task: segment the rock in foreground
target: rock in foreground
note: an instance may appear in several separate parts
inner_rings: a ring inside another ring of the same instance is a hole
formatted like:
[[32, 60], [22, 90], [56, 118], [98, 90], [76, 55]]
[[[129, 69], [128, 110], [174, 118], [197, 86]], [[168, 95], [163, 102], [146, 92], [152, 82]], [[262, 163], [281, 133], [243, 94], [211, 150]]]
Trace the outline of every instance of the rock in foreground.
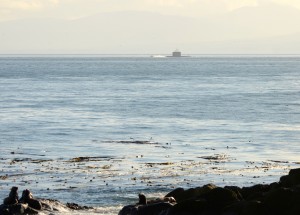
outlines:
[[[145, 204], [137, 204], [125, 206], [119, 213], [119, 215], [300, 215], [300, 169], [291, 169], [288, 175], [281, 177], [279, 182], [275, 182], [267, 185], [264, 184], [260, 184], [249, 187], [241, 187], [234, 186], [218, 187], [212, 184], [210, 184], [199, 187], [189, 189], [177, 188], [166, 195], [166, 197], [174, 197], [177, 203], [153, 203], [149, 202]], [[168, 204], [163, 206], [162, 204]]]
[[[30, 191], [26, 189], [23, 191], [22, 198], [19, 199], [15, 198], [17, 195], [16, 191], [18, 190], [14, 186], [11, 191], [9, 196], [5, 198], [2, 205], [0, 205], [0, 215], [19, 215], [24, 214], [28, 215], [39, 214], [42, 212], [42, 214], [54, 214], [57, 212], [60, 214], [67, 211], [71, 213], [72, 211], [85, 210], [89, 210], [94, 208], [86, 206], [81, 206], [75, 203], [70, 203], [64, 204], [56, 200], [48, 199], [34, 199]], [[16, 199], [16, 201], [8, 201], [12, 199], [12, 200]]]

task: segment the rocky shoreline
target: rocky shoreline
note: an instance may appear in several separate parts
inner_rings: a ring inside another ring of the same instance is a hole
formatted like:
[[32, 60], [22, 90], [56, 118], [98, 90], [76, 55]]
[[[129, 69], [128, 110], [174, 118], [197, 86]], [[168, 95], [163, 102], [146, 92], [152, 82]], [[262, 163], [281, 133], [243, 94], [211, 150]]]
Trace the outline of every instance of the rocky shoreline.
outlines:
[[[143, 204], [139, 203], [123, 207], [119, 213], [119, 215], [300, 215], [300, 168], [290, 170], [289, 174], [281, 177], [279, 181], [269, 184], [259, 184], [249, 187], [242, 187], [232, 186], [218, 187], [212, 184], [208, 184], [203, 186], [189, 189], [177, 188], [169, 193], [159, 202]], [[172, 197], [177, 201], [175, 203], [164, 201], [164, 198]]]
[[35, 209], [29, 206], [29, 204], [25, 203], [19, 203], [11, 205], [6, 205], [4, 204], [0, 205], [0, 215], [18, 215], [22, 214], [31, 215], [36, 215], [41, 213], [44, 214], [53, 215], [57, 213], [59, 214], [63, 214], [64, 212], [68, 212], [68, 214], [72, 214], [72, 211], [84, 211], [93, 210], [93, 207], [85, 206], [81, 206], [75, 203], [67, 203], [65, 204], [57, 200], [51, 199], [38, 199], [42, 206], [43, 207], [39, 210]]
[[[139, 193], [139, 202], [125, 206], [119, 211], [119, 215], [300, 215], [300, 168], [297, 169], [291, 169], [288, 175], [282, 176], [279, 181], [269, 184], [259, 184], [248, 187], [229, 186], [219, 187], [213, 184], [209, 184], [199, 187], [187, 189], [177, 188], [168, 193], [165, 197], [152, 200], [147, 200], [145, 195]], [[0, 215], [31, 214], [38, 214], [41, 212], [44, 214], [54, 214], [60, 211], [56, 208], [67, 208], [68, 210], [75, 211], [81, 210], [86, 211], [93, 209], [92, 207], [80, 206], [75, 203], [70, 203], [64, 204], [58, 201], [49, 199], [35, 199], [27, 189], [23, 191], [22, 197], [19, 199], [16, 187], [13, 187], [9, 195], [5, 198], [0, 206]]]

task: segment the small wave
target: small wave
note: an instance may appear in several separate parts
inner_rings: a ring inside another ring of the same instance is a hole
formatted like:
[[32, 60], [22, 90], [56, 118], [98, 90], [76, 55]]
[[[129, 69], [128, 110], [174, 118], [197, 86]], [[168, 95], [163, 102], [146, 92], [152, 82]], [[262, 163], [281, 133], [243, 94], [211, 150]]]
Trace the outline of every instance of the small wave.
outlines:
[[153, 55], [150, 57], [155, 58], [166, 58], [166, 56], [162, 55]]

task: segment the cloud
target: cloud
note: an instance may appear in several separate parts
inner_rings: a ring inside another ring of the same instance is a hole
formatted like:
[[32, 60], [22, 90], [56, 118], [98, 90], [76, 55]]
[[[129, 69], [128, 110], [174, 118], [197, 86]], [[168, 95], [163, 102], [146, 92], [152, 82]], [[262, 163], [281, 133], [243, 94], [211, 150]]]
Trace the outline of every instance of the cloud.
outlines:
[[294, 7], [300, 9], [300, 1], [298, 0], [272, 0], [277, 3], [284, 4]]
[[67, 19], [74, 17], [82, 17], [104, 12], [123, 11], [129, 10], [157, 12], [163, 14], [181, 15], [183, 16], [202, 17], [208, 15], [216, 15], [223, 14], [242, 7], [253, 6], [264, 4], [274, 3], [284, 5], [288, 5], [293, 7], [300, 8], [300, 0], [0, 0], [0, 20], [15, 19], [34, 17], [57, 17]]
[[192, 10], [196, 7], [196, 8], [201, 9], [201, 8], [211, 10], [217, 9], [222, 7], [224, 11], [225, 10], [233, 10], [241, 7], [252, 6], [257, 6], [263, 4], [275, 3], [284, 5], [288, 5], [293, 7], [300, 8], [300, 1], [298, 0], [141, 0], [139, 1], [144, 2], [150, 5], [154, 5], [168, 7], [175, 7], [188, 8]]
[[1, 9], [18, 10], [38, 10], [50, 5], [57, 5], [59, 2], [59, 0], [1, 0], [0, 3], [0, 7]]
[[226, 1], [227, 7], [230, 10], [234, 10], [242, 7], [251, 6], [258, 6], [258, 4], [257, 0], [229, 0]]
[[54, 4], [57, 4], [61, 1], [57, 0], [50, 0], [48, 1]]
[[7, 0], [2, 0], [0, 3], [0, 7], [3, 9], [21, 9], [19, 10], [37, 9], [41, 7], [41, 5], [39, 1], [33, 0], [29, 1]]
[[[182, 1], [178, 0], [145, 0], [145, 3], [149, 5], [159, 6], [166, 7], [183, 7], [184, 5]], [[188, 0], [186, 3], [185, 1], [185, 4], [189, 2]]]
[[211, 14], [220, 14], [225, 13], [238, 8], [248, 6], [255, 6], [258, 4], [257, 0], [139, 0], [144, 3], [140, 5], [146, 10], [152, 10], [158, 12], [177, 15], [194, 16], [201, 16]]
[[58, 7], [58, 4], [62, 1], [60, 0], [0, 0], [0, 21], [11, 20], [26, 18], [33, 17], [42, 17], [49, 16], [48, 11], [56, 7]]

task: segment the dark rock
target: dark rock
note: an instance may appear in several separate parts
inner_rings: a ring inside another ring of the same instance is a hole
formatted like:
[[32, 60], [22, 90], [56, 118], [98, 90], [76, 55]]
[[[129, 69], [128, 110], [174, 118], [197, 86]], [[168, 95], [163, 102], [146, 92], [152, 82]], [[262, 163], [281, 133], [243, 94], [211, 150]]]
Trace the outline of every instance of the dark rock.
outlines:
[[295, 177], [294, 179], [298, 179], [296, 180], [299, 184], [300, 182], [300, 168], [296, 168], [298, 169], [292, 169], [289, 171], [289, 175]]
[[182, 201], [171, 208], [168, 211], [167, 215], [198, 215], [206, 213], [209, 210], [208, 203], [205, 199], [187, 199], [189, 200]]
[[209, 192], [208, 193], [203, 195], [203, 196], [207, 201], [209, 205], [209, 206], [215, 210], [219, 211], [223, 209], [225, 207], [239, 201], [239, 199], [236, 193], [231, 190], [224, 188], [219, 187], [214, 189], [213, 189]]
[[119, 211], [118, 215], [159, 215], [166, 214], [169, 208], [171, 208], [173, 205], [169, 203], [163, 202], [158, 202], [160, 203], [156, 203], [144, 205], [129, 205], [125, 206]]
[[299, 215], [300, 213], [300, 204], [297, 204], [293, 206], [289, 211], [289, 215]]
[[281, 188], [279, 187], [281, 186], [280, 183], [276, 182], [274, 182], [270, 184], [270, 190]]
[[289, 173], [289, 175], [283, 176], [280, 178], [280, 182], [282, 186], [286, 187], [290, 187], [295, 186], [300, 184], [300, 168], [296, 169], [291, 169]]
[[205, 189], [203, 186], [197, 193], [193, 193], [193, 198], [188, 198], [182, 201], [175, 205], [169, 210], [168, 215], [219, 215], [224, 208], [239, 201], [237, 194], [233, 191], [229, 189], [217, 187], [206, 186]]
[[189, 199], [196, 198], [216, 188], [216, 186], [212, 184], [207, 184], [202, 187], [192, 188], [185, 190], [182, 188], [178, 188], [172, 191], [165, 196], [168, 197], [174, 197], [176, 201], [176, 202], [180, 202]]
[[259, 201], [244, 201], [246, 200], [238, 202], [237, 202], [229, 206], [224, 208], [223, 212], [220, 214], [225, 215], [269, 215], [268, 211], [266, 209], [265, 205]]
[[167, 201], [172, 201], [175, 199], [172, 197], [166, 197], [161, 199], [157, 199], [153, 201], [147, 201], [147, 199], [145, 195], [141, 193], [137, 196], [139, 197], [139, 201], [137, 204], [133, 205], [128, 205], [124, 207], [120, 210], [118, 214], [121, 215], [164, 215], [167, 213], [168, 209], [172, 207], [173, 205], [174, 204]]
[[286, 176], [282, 176], [280, 179], [280, 184], [284, 187], [292, 187], [292, 184], [291, 179], [289, 175], [284, 175]]
[[266, 215], [267, 213], [267, 211], [263, 204], [259, 201], [246, 201], [245, 204], [244, 204], [241, 212], [240, 215]]
[[159, 202], [161, 203], [156, 203], [152, 204], [142, 205], [137, 207], [137, 215], [159, 215], [167, 211], [167, 210], [173, 206], [172, 204], [164, 202]]
[[38, 211], [32, 208], [31, 208], [26, 204], [16, 203], [18, 204], [8, 205], [0, 205], [0, 214], [3, 215], [13, 215], [24, 214], [31, 215], [38, 214]]
[[39, 214], [39, 211], [35, 209], [28, 206], [25, 211], [25, 214], [29, 215], [34, 214], [32, 215], [36, 214]]
[[26, 201], [29, 206], [34, 209], [38, 210], [42, 210], [42, 205], [40, 201], [36, 199], [29, 199]]
[[269, 185], [262, 184], [258, 184], [250, 187], [244, 187], [242, 188], [241, 193], [244, 199], [249, 200], [261, 200], [265, 194], [271, 190], [271, 186]]
[[268, 193], [265, 198], [264, 202], [266, 206], [271, 213], [273, 215], [287, 215], [292, 208], [294, 208], [295, 204], [295, 194], [293, 190], [289, 188], [278, 188], [280, 189], [273, 190]]
[[126, 206], [125, 206], [119, 211], [118, 215], [131, 215], [133, 212], [134, 211], [138, 210], [136, 209], [136, 205], [128, 205]]
[[220, 214], [225, 215], [240, 215], [243, 209], [244, 205], [246, 201], [240, 201], [235, 203], [234, 203], [227, 206], [223, 208], [222, 213]]
[[25, 211], [27, 207], [27, 205], [18, 203], [19, 204], [9, 205], [1, 205], [0, 208], [0, 214], [10, 215], [17, 214], [24, 214]]
[[236, 194], [238, 199], [241, 200], [243, 200], [243, 197], [241, 193], [242, 193], [242, 188], [241, 188], [237, 186], [225, 186], [224, 188], [228, 189], [232, 191]]
[[183, 188], [177, 188], [167, 194], [165, 197], [174, 197], [176, 200], [177, 202], [179, 198], [180, 200], [181, 198], [181, 197], [185, 191]]
[[[223, 188], [210, 184], [200, 187], [192, 188], [185, 190], [182, 188], [177, 188], [166, 195], [166, 197], [174, 197], [178, 203], [174, 205], [170, 204], [166, 209], [154, 210], [150, 207], [157, 207], [150, 204], [149, 203], [127, 206], [120, 211], [119, 215], [300, 215], [300, 169], [296, 169], [290, 170], [289, 174], [281, 177], [279, 183], [275, 182], [271, 184], [259, 184], [249, 187], [240, 188], [236, 186], [227, 186]], [[139, 202], [143, 203], [144, 201]]]

